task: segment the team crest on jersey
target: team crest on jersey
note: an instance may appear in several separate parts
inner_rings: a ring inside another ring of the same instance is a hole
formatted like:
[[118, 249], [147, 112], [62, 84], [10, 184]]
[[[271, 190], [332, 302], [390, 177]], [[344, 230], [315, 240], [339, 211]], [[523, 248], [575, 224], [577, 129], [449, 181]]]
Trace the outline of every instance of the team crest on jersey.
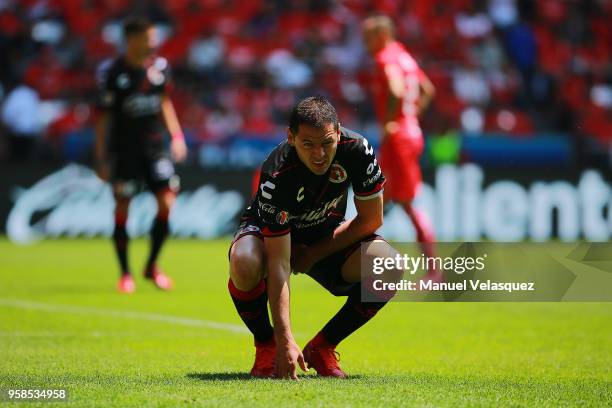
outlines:
[[114, 95], [112, 92], [108, 91], [103, 93], [101, 98], [102, 102], [103, 105], [108, 106], [112, 105], [114, 101]]
[[284, 211], [282, 211], [278, 213], [276, 217], [276, 220], [279, 225], [285, 225], [289, 220], [289, 216], [288, 212]]
[[329, 180], [334, 183], [340, 183], [344, 182], [347, 178], [347, 173], [345, 169], [339, 164], [337, 163], [333, 163], [330, 168], [330, 171]]
[[124, 89], [128, 88], [130, 85], [130, 80], [129, 76], [125, 73], [123, 73], [118, 76], [116, 81], [119, 88]]

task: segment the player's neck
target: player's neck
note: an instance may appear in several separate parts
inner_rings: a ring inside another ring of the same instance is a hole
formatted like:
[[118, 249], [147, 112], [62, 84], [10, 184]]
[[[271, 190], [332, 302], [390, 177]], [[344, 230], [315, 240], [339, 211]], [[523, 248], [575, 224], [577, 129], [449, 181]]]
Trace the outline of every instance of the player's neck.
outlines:
[[394, 42], [394, 40], [392, 39], [388, 39], [380, 42], [379, 45], [372, 53], [374, 55], [376, 55], [380, 53], [386, 49], [390, 44]]
[[142, 58], [136, 55], [134, 55], [128, 52], [126, 52], [124, 57], [127, 65], [134, 68], [142, 68], [144, 67], [146, 62], [146, 58]]

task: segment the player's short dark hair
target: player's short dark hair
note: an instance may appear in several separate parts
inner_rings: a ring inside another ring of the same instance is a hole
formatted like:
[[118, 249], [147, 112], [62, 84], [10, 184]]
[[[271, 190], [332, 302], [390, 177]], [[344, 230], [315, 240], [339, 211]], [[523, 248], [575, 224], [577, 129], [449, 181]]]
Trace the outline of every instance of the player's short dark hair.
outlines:
[[123, 30], [124, 38], [128, 38], [134, 35], [137, 35], [146, 32], [150, 28], [154, 26], [149, 20], [144, 17], [138, 16], [134, 16], [126, 19], [123, 24]]
[[312, 96], [300, 100], [294, 107], [291, 113], [289, 121], [289, 128], [292, 133], [296, 134], [300, 124], [306, 124], [321, 129], [330, 123], [334, 125], [334, 129], [337, 130], [339, 125], [336, 111], [332, 104], [323, 96]]

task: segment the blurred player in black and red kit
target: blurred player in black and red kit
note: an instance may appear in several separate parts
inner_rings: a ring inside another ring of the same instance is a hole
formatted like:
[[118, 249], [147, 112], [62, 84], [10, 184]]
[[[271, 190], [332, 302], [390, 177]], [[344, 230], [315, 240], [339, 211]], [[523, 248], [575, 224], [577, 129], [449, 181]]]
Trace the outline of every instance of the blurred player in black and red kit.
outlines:
[[[421, 245], [424, 255], [430, 257], [434, 256], [433, 243], [435, 239], [433, 228], [425, 216], [412, 206], [412, 202], [417, 193], [422, 181], [419, 159], [424, 149], [424, 141], [418, 118], [429, 104], [435, 92], [434, 86], [401, 43], [394, 39], [394, 25], [388, 16], [373, 16], [364, 21], [362, 26], [365, 45], [375, 60], [376, 71], [373, 86], [374, 100], [377, 117], [382, 129], [380, 156], [380, 164], [388, 181], [384, 195], [385, 201], [394, 202], [401, 205], [415, 227], [417, 240]], [[437, 280], [441, 278], [440, 271], [430, 270], [427, 277]]]
[[135, 284], [128, 263], [127, 249], [129, 239], [126, 229], [130, 199], [144, 186], [156, 195], [158, 211], [151, 230], [151, 247], [144, 273], [145, 278], [151, 279], [159, 289], [168, 290], [172, 288], [172, 282], [159, 268], [156, 262], [162, 246], [168, 234], [168, 221], [170, 210], [175, 200], [179, 185], [172, 161], [164, 152], [164, 135], [166, 128], [171, 136], [171, 152], [173, 160], [182, 161], [187, 152], [182, 131], [169, 95], [171, 85], [169, 67], [166, 59], [155, 55], [156, 35], [154, 27], [142, 18], [131, 18], [124, 23], [125, 53], [100, 65], [97, 74], [99, 89], [98, 107], [101, 111], [96, 124], [95, 160], [98, 174], [102, 179], [111, 181], [116, 204], [113, 239], [121, 270], [121, 277], [118, 284], [118, 291], [129, 294], [135, 290]]
[[[361, 244], [365, 245], [365, 262], [371, 262], [374, 256], [393, 257], [397, 253], [375, 232], [383, 223], [383, 187], [385, 179], [377, 163], [373, 149], [362, 136], [340, 126], [334, 107], [323, 97], [310, 97], [300, 101], [292, 110], [288, 130], [288, 139], [275, 148], [262, 165], [257, 194], [244, 213], [230, 249], [230, 269], [229, 292], [240, 316], [254, 336], [257, 355], [250, 375], [257, 377], [297, 378], [296, 369], [298, 365], [305, 369], [305, 364], [315, 369], [319, 375], [344, 378], [346, 374], [339, 367], [334, 349], [340, 342], [372, 318], [388, 301], [393, 294], [380, 294], [370, 303], [361, 301]], [[292, 271], [309, 275], [335, 296], [348, 296], [346, 303], [340, 310], [306, 346], [302, 354], [292, 335], [289, 313], [289, 278]], [[354, 189], [357, 216], [349, 220], [344, 220], [349, 185]], [[269, 300], [274, 326], [270, 322], [267, 305]]]

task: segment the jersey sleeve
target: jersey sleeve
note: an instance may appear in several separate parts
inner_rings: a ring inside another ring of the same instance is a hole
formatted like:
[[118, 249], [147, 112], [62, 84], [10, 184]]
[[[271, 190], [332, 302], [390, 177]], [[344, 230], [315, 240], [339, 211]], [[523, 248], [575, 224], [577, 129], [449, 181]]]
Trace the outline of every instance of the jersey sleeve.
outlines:
[[166, 78], [166, 79], [164, 83], [164, 92], [167, 94], [171, 94], [174, 90], [175, 87], [174, 82], [172, 70], [169, 63], [164, 71], [164, 74]]
[[113, 107], [116, 98], [115, 91], [111, 85], [110, 70], [113, 62], [109, 60], [104, 62], [97, 68], [96, 73], [97, 92], [96, 103], [97, 108], [105, 111], [109, 110]]
[[365, 200], [371, 199], [382, 195], [384, 185], [386, 181], [375, 155], [374, 150], [366, 138], [362, 139], [354, 143], [351, 149], [351, 162], [352, 166], [349, 173], [351, 176], [351, 183], [356, 199]]
[[261, 172], [259, 183], [259, 187], [257, 192], [255, 205], [262, 228], [262, 234], [266, 237], [274, 237], [288, 234], [291, 230], [291, 218], [289, 202], [287, 193], [291, 186], [287, 185], [287, 181], [272, 177], [266, 172]]

